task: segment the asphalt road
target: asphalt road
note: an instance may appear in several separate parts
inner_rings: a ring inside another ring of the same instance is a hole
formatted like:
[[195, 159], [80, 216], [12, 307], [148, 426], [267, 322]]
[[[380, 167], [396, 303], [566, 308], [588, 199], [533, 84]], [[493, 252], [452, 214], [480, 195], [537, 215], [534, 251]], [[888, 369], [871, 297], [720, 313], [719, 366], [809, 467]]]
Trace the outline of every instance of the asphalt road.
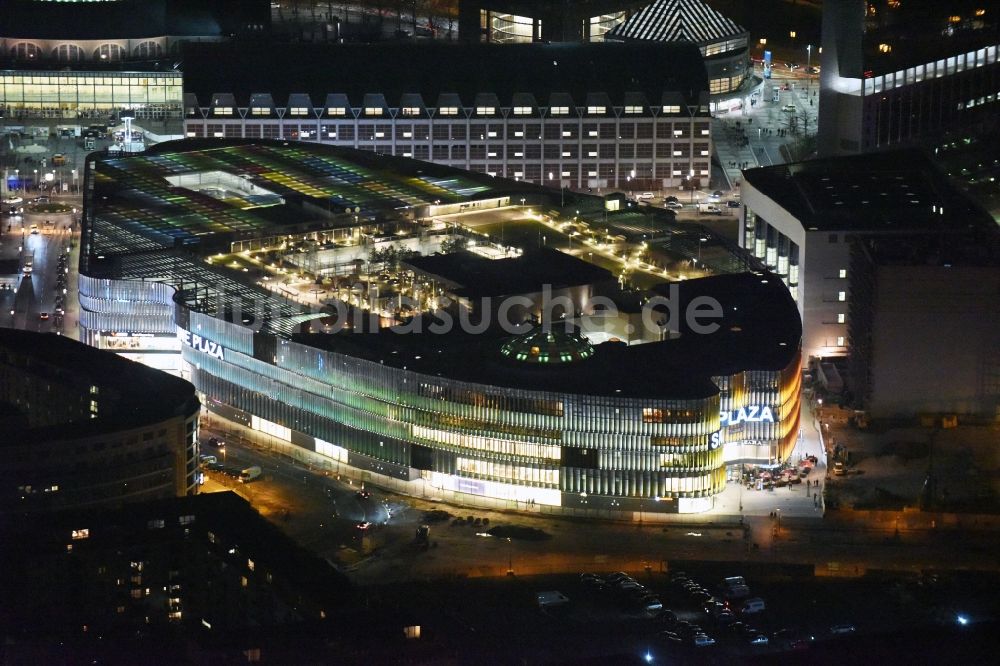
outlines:
[[[966, 530], [958, 540], [954, 530], [903, 530], [899, 532], [838, 526], [811, 517], [782, 517], [780, 525], [767, 515], [744, 517], [746, 533], [734, 517], [714, 518], [685, 517], [685, 522], [643, 525], [561, 519], [448, 506], [417, 498], [395, 496], [371, 487], [372, 497], [361, 502], [354, 494], [360, 487], [345, 477], [339, 479], [277, 455], [267, 436], [227, 425], [245, 438], [209, 428], [203, 434], [222, 433], [228, 443], [226, 461], [232, 468], [256, 463], [266, 470], [262, 481], [244, 485], [227, 482], [305, 547], [340, 566], [358, 583], [369, 583], [451, 577], [503, 577], [510, 568], [518, 575], [554, 574], [590, 570], [660, 571], [676, 560], [746, 562], [760, 565], [793, 564], [836, 566], [845, 576], [861, 575], [869, 569], [914, 570], [938, 567], [994, 570], [996, 534]], [[512, 539], [484, 536], [484, 527], [451, 525], [451, 519], [430, 524], [432, 546], [427, 552], [413, 547], [414, 532], [432, 508], [445, 511], [454, 516], [488, 518], [490, 526], [507, 525], [533, 527], [548, 536], [542, 540]], [[370, 513], [388, 504], [392, 515], [385, 526], [376, 525], [360, 539], [354, 524], [361, 520], [380, 522], [381, 513]]]

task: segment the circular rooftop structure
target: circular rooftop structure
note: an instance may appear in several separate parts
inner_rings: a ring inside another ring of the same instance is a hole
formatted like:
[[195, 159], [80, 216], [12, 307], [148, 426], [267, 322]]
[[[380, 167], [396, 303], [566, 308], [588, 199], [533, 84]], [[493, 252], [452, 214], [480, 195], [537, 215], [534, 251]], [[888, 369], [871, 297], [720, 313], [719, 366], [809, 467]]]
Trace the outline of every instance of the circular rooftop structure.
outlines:
[[524, 334], [506, 340], [501, 346], [501, 354], [510, 359], [526, 363], [541, 364], [561, 364], [570, 363], [586, 359], [593, 355], [594, 349], [590, 341], [577, 330], [560, 328], [558, 330], [540, 326]]

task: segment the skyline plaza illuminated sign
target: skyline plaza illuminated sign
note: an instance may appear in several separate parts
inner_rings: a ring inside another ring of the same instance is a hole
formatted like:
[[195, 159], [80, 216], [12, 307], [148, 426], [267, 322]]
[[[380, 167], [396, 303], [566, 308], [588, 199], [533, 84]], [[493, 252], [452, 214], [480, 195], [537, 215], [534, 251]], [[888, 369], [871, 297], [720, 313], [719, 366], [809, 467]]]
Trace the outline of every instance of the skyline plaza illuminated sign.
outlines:
[[178, 336], [185, 345], [202, 352], [210, 355], [220, 360], [225, 360], [224, 355], [224, 347], [218, 343], [207, 339], [197, 334], [193, 334], [188, 331], [178, 328]]
[[766, 405], [753, 405], [722, 413], [720, 419], [722, 426], [734, 426], [743, 423], [774, 423], [774, 417], [772, 409]]

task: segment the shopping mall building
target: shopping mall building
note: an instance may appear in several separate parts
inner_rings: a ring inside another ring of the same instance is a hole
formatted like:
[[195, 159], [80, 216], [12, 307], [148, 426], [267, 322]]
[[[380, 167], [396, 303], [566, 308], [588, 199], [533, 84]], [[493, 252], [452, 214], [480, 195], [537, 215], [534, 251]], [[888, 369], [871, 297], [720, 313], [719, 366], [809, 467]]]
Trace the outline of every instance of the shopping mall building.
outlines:
[[[780, 280], [762, 270], [667, 283], [647, 294], [655, 334], [645, 344], [595, 343], [581, 327], [521, 325], [513, 334], [493, 327], [472, 332], [461, 326], [434, 328], [446, 320], [446, 295], [430, 275], [442, 267], [423, 261], [423, 274], [399, 269], [398, 299], [414, 303], [406, 318], [372, 284], [390, 288], [393, 267], [383, 265], [381, 279], [359, 262], [346, 295], [347, 313], [319, 286], [296, 292], [284, 265], [302, 246], [318, 243], [332, 253], [347, 245], [405, 237], [408, 228], [430, 236], [436, 216], [451, 214], [451, 224], [462, 224], [462, 211], [510, 213], [528, 206], [554, 206], [543, 188], [425, 163], [326, 146], [244, 141], [185, 141], [160, 145], [143, 155], [94, 158], [88, 165], [80, 282], [81, 334], [90, 344], [108, 348], [127, 340], [126, 354], [188, 376], [212, 412], [262, 433], [271, 446], [322, 468], [404, 493], [487, 507], [622, 517], [708, 510], [727, 480], [727, 464], [771, 461], [787, 457], [799, 434], [800, 326], [797, 308]], [[606, 275], [591, 272], [589, 287], [545, 274], [544, 255], [529, 250], [516, 257], [466, 259], [471, 275], [479, 271], [474, 262], [506, 262], [523, 277], [516, 295], [529, 311], [544, 286], [529, 284], [528, 274], [572, 292], [570, 321], [594, 312]], [[704, 331], [683, 314], [713, 301], [717, 306], [715, 327]], [[403, 321], [408, 332], [385, 328]], [[329, 333], [331, 321], [347, 328]], [[308, 276], [305, 286], [322, 284]]]

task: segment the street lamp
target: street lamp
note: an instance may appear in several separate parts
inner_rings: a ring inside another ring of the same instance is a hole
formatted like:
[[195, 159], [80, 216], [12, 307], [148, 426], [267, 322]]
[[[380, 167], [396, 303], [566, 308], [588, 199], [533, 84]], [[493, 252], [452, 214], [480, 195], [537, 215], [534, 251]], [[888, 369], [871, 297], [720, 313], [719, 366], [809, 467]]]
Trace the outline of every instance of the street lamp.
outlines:
[[695, 203], [694, 202], [694, 195], [695, 191], [694, 184], [694, 171], [692, 168], [689, 172], [689, 185], [691, 192], [691, 204]]

